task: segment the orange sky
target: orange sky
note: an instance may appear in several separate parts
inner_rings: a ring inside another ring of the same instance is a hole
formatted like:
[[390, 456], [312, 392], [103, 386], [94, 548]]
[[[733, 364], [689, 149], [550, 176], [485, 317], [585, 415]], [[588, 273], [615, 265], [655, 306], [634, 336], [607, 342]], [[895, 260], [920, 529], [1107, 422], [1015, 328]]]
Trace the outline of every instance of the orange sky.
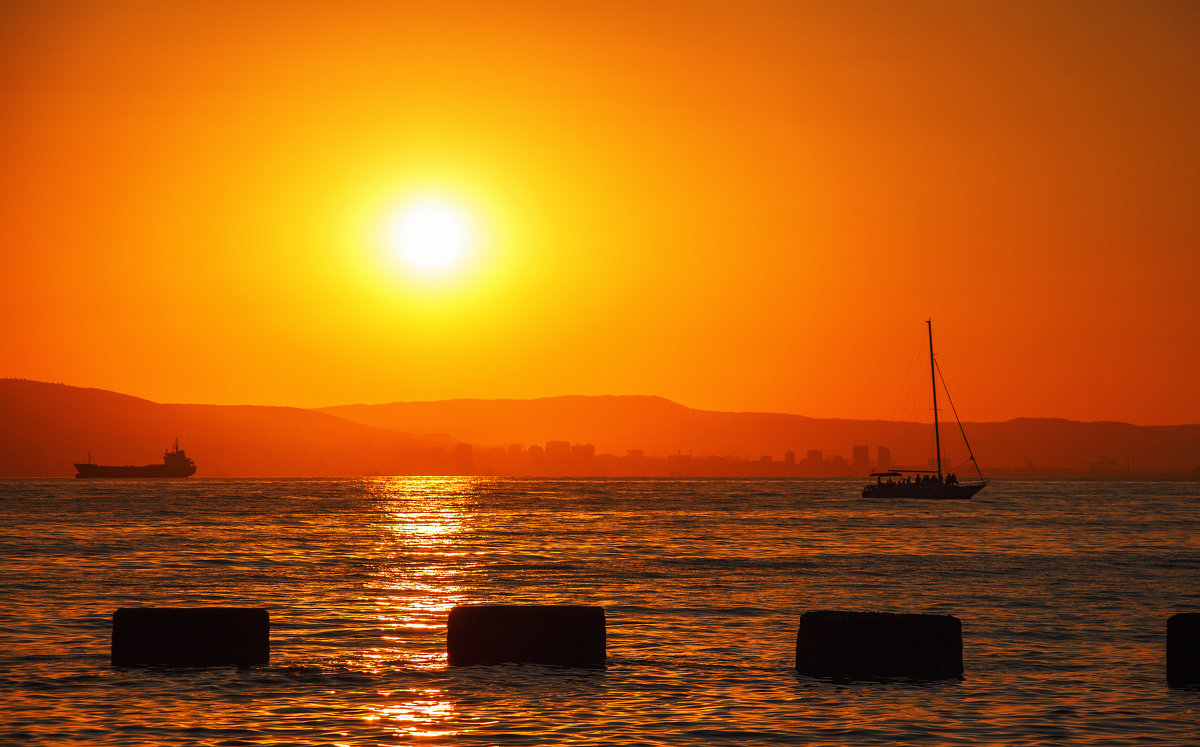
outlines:
[[[961, 414], [971, 421], [1046, 416], [1156, 424], [1200, 422], [1200, 219], [1200, 5], [1193, 2], [739, 2], [709, 3], [6, 2], [0, 5], [0, 229], [5, 267], [0, 276], [0, 375], [96, 386], [164, 401], [317, 405], [403, 400], [617, 393], [659, 394], [694, 407], [861, 418], [897, 418], [897, 382], [920, 365], [926, 318], [933, 316], [940, 359]], [[417, 276], [388, 257], [379, 229], [407, 199], [435, 195], [469, 216], [476, 240], [466, 264], [434, 281]]]

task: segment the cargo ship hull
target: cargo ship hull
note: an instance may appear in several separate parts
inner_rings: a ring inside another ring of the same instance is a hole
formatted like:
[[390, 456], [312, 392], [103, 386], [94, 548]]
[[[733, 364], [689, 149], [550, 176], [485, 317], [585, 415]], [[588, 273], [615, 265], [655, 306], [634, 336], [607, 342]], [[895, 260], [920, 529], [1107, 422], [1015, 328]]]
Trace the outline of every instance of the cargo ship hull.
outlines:
[[116, 466], [76, 463], [77, 478], [185, 478], [195, 473], [196, 469], [194, 465], [178, 467], [171, 467], [161, 464], [157, 464], [141, 466]]

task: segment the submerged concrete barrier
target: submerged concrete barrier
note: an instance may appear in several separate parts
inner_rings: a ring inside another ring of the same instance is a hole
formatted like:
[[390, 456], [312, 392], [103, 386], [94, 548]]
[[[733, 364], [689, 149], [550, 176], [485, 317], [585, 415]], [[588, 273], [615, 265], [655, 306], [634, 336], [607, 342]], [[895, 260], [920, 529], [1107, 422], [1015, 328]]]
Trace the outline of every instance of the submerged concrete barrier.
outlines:
[[798, 629], [795, 667], [801, 673], [809, 676], [842, 680], [904, 677], [921, 680], [962, 678], [963, 671], [961, 622], [956, 617], [945, 615], [906, 614], [836, 611], [811, 611], [803, 614]]
[[199, 667], [233, 665], [241, 666], [264, 665], [269, 664], [269, 614], [267, 609], [215, 607], [183, 608], [150, 608], [119, 608], [113, 615], [111, 658], [113, 666]]
[[565, 605], [466, 605], [453, 608], [449, 614], [447, 636], [448, 664], [455, 666], [511, 662], [530, 663], [571, 667], [604, 667], [606, 662], [606, 632], [604, 611], [602, 607]]
[[1166, 643], [1167, 677], [1168, 685], [1172, 687], [1200, 686], [1200, 613], [1180, 613], [1171, 616], [1167, 622], [1167, 639]]

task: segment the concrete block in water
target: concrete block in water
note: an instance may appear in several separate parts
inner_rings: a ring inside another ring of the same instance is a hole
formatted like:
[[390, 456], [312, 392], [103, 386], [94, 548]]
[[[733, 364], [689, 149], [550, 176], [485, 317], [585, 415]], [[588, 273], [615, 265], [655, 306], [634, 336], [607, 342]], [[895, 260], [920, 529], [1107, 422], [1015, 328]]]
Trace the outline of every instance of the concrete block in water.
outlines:
[[1180, 613], [1171, 616], [1167, 622], [1167, 639], [1166, 644], [1167, 676], [1168, 686], [1175, 687], [1200, 686], [1200, 613]]
[[119, 608], [113, 615], [111, 659], [113, 666], [199, 667], [233, 665], [241, 666], [264, 665], [269, 664], [269, 613], [266, 609], [214, 607], [182, 608], [148, 608]]
[[606, 662], [606, 631], [604, 611], [602, 607], [565, 605], [467, 605], [454, 607], [448, 616], [447, 647], [449, 664], [453, 666], [515, 662], [575, 667], [604, 667]]
[[833, 611], [811, 611], [803, 614], [799, 625], [796, 650], [796, 668], [801, 674], [830, 679], [873, 679], [899, 677], [926, 680], [961, 678], [963, 671], [961, 622], [954, 616], [939, 615]]

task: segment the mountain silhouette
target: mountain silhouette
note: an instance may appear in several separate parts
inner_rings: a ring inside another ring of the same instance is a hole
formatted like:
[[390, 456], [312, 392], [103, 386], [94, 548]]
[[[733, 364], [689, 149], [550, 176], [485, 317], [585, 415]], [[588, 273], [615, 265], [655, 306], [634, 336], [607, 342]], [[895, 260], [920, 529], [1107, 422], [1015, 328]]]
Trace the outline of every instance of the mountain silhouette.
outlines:
[[[735, 461], [783, 460], [789, 450], [800, 463], [812, 449], [842, 459], [840, 471], [813, 471], [809, 474], [859, 474], [848, 467], [854, 445], [870, 446], [870, 467], [876, 466], [879, 445], [891, 450], [892, 464], [925, 467], [933, 450], [930, 424], [873, 420], [819, 419], [786, 413], [699, 411], [657, 396], [568, 396], [523, 400], [464, 399], [313, 408], [164, 404], [110, 391], [15, 379], [0, 379], [0, 476], [71, 476], [74, 462], [86, 460], [90, 449], [93, 462], [118, 465], [158, 463], [164, 450], [177, 436], [198, 465], [197, 477], [238, 476], [323, 476], [469, 473], [474, 470], [527, 475], [528, 462], [504, 461], [506, 453], [530, 454], [550, 442], [592, 445], [560, 465], [558, 474], [673, 474], [679, 469], [641, 463], [638, 471], [624, 472], [620, 460], [581, 459], [578, 454], [625, 456], [630, 449], [659, 460], [675, 455], [716, 456]], [[987, 474], [1193, 475], [1200, 465], [1200, 425], [1140, 426], [1122, 423], [1023, 418], [1002, 422], [963, 424], [976, 455]], [[953, 423], [943, 425], [944, 467], [950, 472], [968, 455]], [[757, 474], [740, 468], [730, 470], [710, 463], [705, 474]]]
[[[593, 444], [597, 453], [625, 454], [631, 448], [656, 456], [684, 453], [725, 456], [738, 459], [781, 458], [790, 450], [802, 460], [810, 449], [851, 458], [854, 445], [869, 445], [872, 465], [876, 462], [878, 445], [890, 448], [894, 464], [925, 467], [933, 451], [931, 424], [875, 420], [821, 419], [782, 413], [706, 411], [690, 408], [656, 396], [562, 396], [536, 399], [467, 399], [326, 407], [321, 411], [364, 424], [419, 433], [448, 433], [455, 439], [480, 445], [539, 444], [554, 440]], [[1142, 426], [1111, 422], [1086, 423], [1059, 419], [1022, 418], [999, 423], [963, 423], [974, 452], [985, 468], [1070, 470], [1076, 472], [1124, 473], [1126, 469], [1155, 473], [1188, 472], [1200, 465], [1200, 425]], [[965, 461], [969, 454], [954, 422], [941, 424], [944, 464], [950, 468]]]
[[4, 378], [0, 384], [0, 476], [74, 476], [73, 463], [87, 461], [89, 449], [94, 463], [118, 465], [160, 463], [164, 450], [177, 438], [197, 464], [197, 476], [329, 476], [378, 474], [383, 467], [390, 474], [424, 460], [431, 451], [439, 452], [447, 443], [350, 422], [322, 412], [282, 407], [164, 404], [103, 390]]

